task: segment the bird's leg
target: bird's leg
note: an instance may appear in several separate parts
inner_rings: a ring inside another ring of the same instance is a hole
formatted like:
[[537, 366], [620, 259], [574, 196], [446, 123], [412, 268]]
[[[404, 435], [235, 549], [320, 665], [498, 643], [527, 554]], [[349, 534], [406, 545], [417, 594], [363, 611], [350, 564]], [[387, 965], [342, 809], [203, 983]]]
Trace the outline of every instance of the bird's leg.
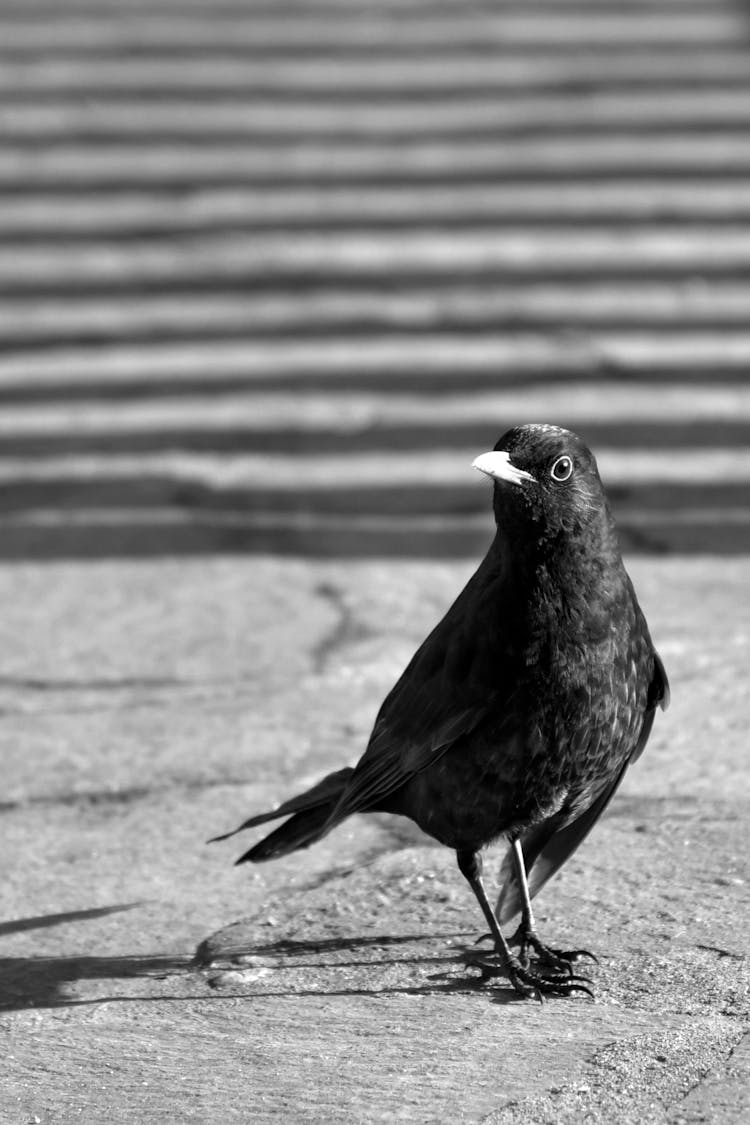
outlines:
[[486, 894], [482, 879], [482, 860], [480, 852], [466, 850], [457, 852], [458, 866], [472, 888], [491, 932], [497, 957], [496, 962], [485, 955], [471, 953], [467, 956], [470, 963], [477, 965], [482, 970], [482, 981], [495, 976], [507, 976], [517, 992], [524, 997], [533, 997], [542, 1000], [545, 995], [558, 996], [570, 995], [573, 991], [581, 991], [593, 996], [582, 979], [573, 975], [568, 965], [565, 973], [540, 973], [528, 964], [522, 964], [521, 960], [512, 953], [502, 933]]
[[573, 975], [572, 964], [579, 959], [586, 957], [598, 963], [596, 956], [584, 949], [567, 951], [554, 949], [546, 945], [539, 939], [536, 929], [529, 891], [524, 858], [520, 839], [516, 838], [512, 842], [512, 852], [516, 876], [521, 895], [522, 905], [522, 918], [518, 928], [511, 941], [520, 945], [519, 960], [524, 967], [528, 967], [530, 963], [529, 951], [533, 950], [541, 965], [547, 966], [557, 972], [566, 971], [571, 978]]

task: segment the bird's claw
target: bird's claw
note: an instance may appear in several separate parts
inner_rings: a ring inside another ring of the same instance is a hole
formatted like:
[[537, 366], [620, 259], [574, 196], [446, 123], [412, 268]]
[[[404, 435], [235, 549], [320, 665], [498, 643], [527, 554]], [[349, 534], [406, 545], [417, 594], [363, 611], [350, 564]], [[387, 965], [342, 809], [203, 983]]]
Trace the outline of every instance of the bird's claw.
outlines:
[[537, 966], [548, 967], [559, 972], [566, 972], [571, 978], [574, 974], [573, 969], [574, 964], [583, 958], [588, 958], [597, 965], [599, 962], [595, 955], [585, 950], [579, 950], [567, 951], [544, 947], [540, 949], [535, 948], [536, 957], [533, 961], [525, 950], [519, 958], [520, 962], [527, 967], [531, 964]]
[[548, 966], [559, 971], [565, 971], [570, 977], [574, 976], [572, 965], [580, 959], [587, 958], [598, 965], [598, 958], [592, 953], [586, 949], [566, 950], [555, 949], [546, 945], [532, 932], [521, 932], [513, 936], [520, 943], [519, 960], [524, 967], [528, 968], [532, 963], [529, 951], [533, 950], [537, 960], [536, 964]]
[[569, 996], [576, 992], [584, 993], [594, 1000], [594, 994], [588, 986], [591, 982], [587, 977], [566, 973], [545, 974], [529, 968], [524, 968], [520, 963], [508, 966], [508, 976], [517, 992], [524, 996], [536, 998], [542, 1003], [545, 996], [560, 997]]
[[[536, 955], [538, 965], [550, 967], [573, 977], [573, 964], [582, 959], [586, 958], [598, 965], [599, 961], [595, 954], [585, 949], [567, 950], [561, 950], [547, 946], [537, 937], [536, 933], [524, 931], [520, 927], [510, 940], [511, 945], [518, 944], [520, 948], [518, 957], [520, 962], [526, 969], [530, 968], [532, 961], [529, 950], [533, 950]], [[474, 945], [494, 940], [493, 936], [489, 931], [475, 939]]]
[[589, 978], [573, 974], [571, 966], [567, 963], [565, 972], [556, 972], [546, 971], [540, 967], [523, 964], [520, 959], [514, 956], [507, 958], [501, 953], [494, 955], [479, 955], [467, 952], [465, 960], [468, 964], [480, 970], [479, 984], [483, 984], [497, 976], [507, 977], [517, 993], [525, 998], [534, 998], [542, 1002], [545, 996], [568, 996], [575, 992], [582, 992], [594, 999], [594, 994], [588, 986], [591, 982]]

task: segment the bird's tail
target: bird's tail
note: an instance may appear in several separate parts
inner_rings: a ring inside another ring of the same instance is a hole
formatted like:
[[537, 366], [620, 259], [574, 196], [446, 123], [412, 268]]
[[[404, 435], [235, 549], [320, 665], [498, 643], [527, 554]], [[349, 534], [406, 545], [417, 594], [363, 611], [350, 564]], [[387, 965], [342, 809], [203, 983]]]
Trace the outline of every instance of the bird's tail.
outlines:
[[263, 861], [281, 856], [300, 848], [307, 847], [325, 834], [332, 825], [327, 823], [353, 771], [351, 767], [346, 767], [328, 775], [309, 790], [292, 798], [275, 809], [249, 818], [233, 831], [212, 839], [224, 840], [243, 830], [286, 816], [290, 818], [242, 855], [235, 863]]

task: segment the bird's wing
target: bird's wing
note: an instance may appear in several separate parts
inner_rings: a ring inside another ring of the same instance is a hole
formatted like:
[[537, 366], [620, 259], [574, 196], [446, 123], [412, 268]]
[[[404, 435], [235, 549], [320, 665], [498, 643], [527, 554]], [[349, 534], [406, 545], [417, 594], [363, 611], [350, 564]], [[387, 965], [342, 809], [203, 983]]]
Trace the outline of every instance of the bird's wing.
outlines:
[[502, 706], [505, 695], [515, 682], [509, 672], [502, 630], [486, 627], [487, 604], [493, 601], [497, 612], [498, 590], [479, 569], [444, 618], [422, 644], [381, 707], [367, 747], [328, 822], [329, 828], [352, 813], [374, 807], [447, 750], [460, 738], [474, 730], [491, 711]]
[[[654, 651], [654, 665], [647, 697], [647, 708], [635, 748], [617, 773], [594, 792], [584, 810], [573, 818], [563, 809], [521, 835], [521, 843], [527, 874], [529, 895], [532, 899], [583, 841], [606, 808], [620, 785], [629, 764], [640, 757], [649, 738], [657, 705], [666, 710], [670, 699], [669, 685], [663, 663]], [[502, 886], [495, 912], [500, 924], [505, 924], [520, 912], [522, 904], [520, 890], [516, 877], [511, 852], [501, 864], [500, 875]]]
[[420, 737], [404, 730], [398, 714], [385, 718], [377, 724], [367, 749], [331, 818], [332, 824], [355, 812], [374, 807], [418, 772], [444, 753], [458, 738], [472, 731], [487, 713], [488, 705], [478, 703], [449, 714], [433, 714], [446, 709], [436, 704], [428, 710], [424, 708], [425, 728]]

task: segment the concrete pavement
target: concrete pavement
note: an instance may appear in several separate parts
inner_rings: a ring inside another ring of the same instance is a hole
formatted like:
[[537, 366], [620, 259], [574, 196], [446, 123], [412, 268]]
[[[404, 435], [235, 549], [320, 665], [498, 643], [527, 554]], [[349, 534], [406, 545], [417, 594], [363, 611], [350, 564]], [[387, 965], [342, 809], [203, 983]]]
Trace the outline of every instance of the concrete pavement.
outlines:
[[540, 924], [556, 944], [593, 947], [602, 962], [593, 971], [597, 998], [521, 1004], [502, 984], [478, 989], [459, 955], [481, 930], [477, 910], [450, 856], [396, 817], [356, 817], [311, 850], [253, 870], [231, 866], [245, 839], [206, 848], [203, 840], [361, 751], [380, 698], [472, 569], [469, 563], [305, 562], [260, 558], [6, 566], [0, 572], [5, 642], [0, 660], [4, 873], [0, 895], [0, 1025], [5, 1061], [0, 1118], [8, 1123], [89, 1121], [301, 1121], [739, 1121], [747, 1111], [748, 927], [747, 661], [750, 648], [750, 579], [743, 559], [634, 559], [630, 568], [672, 680], [674, 701], [604, 821], [539, 899]]

